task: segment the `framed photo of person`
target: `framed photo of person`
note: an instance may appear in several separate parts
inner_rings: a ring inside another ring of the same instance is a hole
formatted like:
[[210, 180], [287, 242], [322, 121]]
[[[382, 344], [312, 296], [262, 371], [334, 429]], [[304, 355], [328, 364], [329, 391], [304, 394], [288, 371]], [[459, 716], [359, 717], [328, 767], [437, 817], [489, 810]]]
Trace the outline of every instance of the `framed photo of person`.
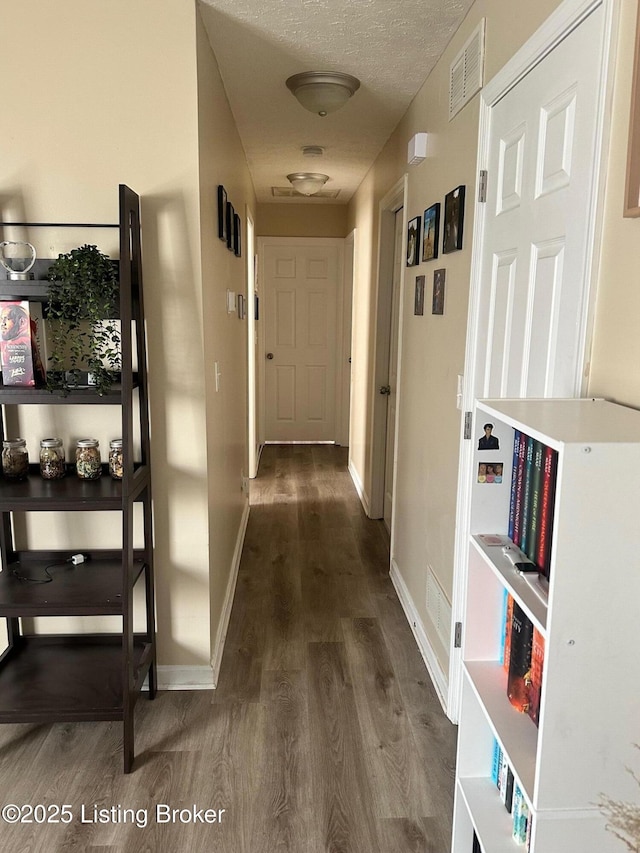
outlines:
[[234, 237], [235, 215], [235, 211], [231, 202], [227, 201], [226, 206], [226, 242], [228, 250], [234, 251]]
[[446, 271], [445, 269], [434, 270], [432, 302], [432, 314], [437, 315], [444, 315], [444, 310], [445, 282]]
[[460, 185], [445, 196], [443, 253], [448, 253], [462, 249], [464, 215], [465, 185]]
[[225, 242], [227, 241], [227, 220], [226, 216], [227, 194], [223, 185], [218, 185], [218, 237]]
[[240, 216], [236, 213], [234, 213], [234, 222], [233, 245], [234, 253], [237, 257], [241, 257], [241, 221]]
[[425, 275], [416, 276], [415, 284], [414, 307], [414, 315], [421, 316], [424, 314], [424, 301], [425, 279]]
[[420, 252], [420, 235], [421, 217], [418, 216], [408, 222], [406, 266], [413, 266], [419, 264]]
[[436, 203], [424, 211], [423, 224], [422, 261], [428, 261], [438, 257], [438, 251], [440, 220], [440, 203]]

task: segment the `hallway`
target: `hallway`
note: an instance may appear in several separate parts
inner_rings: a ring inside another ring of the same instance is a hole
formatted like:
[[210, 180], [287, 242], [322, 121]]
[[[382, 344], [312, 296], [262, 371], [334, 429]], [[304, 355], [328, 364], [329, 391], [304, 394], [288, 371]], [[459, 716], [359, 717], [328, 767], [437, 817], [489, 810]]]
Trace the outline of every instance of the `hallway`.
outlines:
[[[231, 838], [247, 838], [246, 853], [289, 851], [293, 853], [443, 853], [450, 848], [455, 729], [444, 716], [388, 575], [388, 539], [382, 523], [366, 519], [347, 470], [347, 449], [330, 446], [267, 446], [263, 451], [258, 478], [252, 484], [252, 507], [215, 704], [234, 710], [240, 730], [235, 733], [241, 762], [234, 762], [231, 787], [236, 805], [226, 830]], [[242, 807], [237, 794], [253, 779]]]
[[[387, 538], [382, 523], [366, 519], [346, 468], [345, 448], [306, 446], [266, 446], [252, 491], [252, 507], [217, 691], [160, 692], [153, 703], [142, 698], [136, 708], [136, 760], [133, 774], [122, 775], [120, 723], [90, 723], [0, 726], [0, 805], [69, 805], [72, 821], [0, 824], [2, 853], [323, 853], [447, 853], [450, 843], [456, 729], [444, 716], [388, 576]], [[226, 809], [219, 823], [157, 819], [158, 803], [177, 809]], [[96, 809], [111, 810], [109, 820], [95, 820]]]

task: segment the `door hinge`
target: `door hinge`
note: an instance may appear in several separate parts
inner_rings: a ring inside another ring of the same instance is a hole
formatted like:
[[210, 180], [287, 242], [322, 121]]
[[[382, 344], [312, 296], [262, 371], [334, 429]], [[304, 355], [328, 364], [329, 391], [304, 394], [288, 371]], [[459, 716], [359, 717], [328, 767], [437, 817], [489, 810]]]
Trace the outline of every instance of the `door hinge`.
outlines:
[[480, 170], [479, 174], [478, 189], [478, 202], [482, 203], [486, 203], [487, 187], [487, 170]]
[[461, 648], [462, 634], [462, 622], [456, 622], [455, 625], [454, 644], [454, 648]]
[[472, 412], [468, 411], [464, 413], [464, 440], [471, 440], [472, 418]]

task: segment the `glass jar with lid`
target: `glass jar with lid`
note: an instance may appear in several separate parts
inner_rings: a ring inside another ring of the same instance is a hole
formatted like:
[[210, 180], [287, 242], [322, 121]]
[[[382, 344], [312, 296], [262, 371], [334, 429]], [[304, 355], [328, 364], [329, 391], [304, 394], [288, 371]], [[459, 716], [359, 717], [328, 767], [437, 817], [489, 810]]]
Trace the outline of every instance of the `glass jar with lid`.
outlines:
[[40, 472], [43, 479], [50, 480], [60, 479], [65, 476], [65, 454], [62, 439], [55, 437], [42, 439], [40, 443]]
[[80, 479], [89, 480], [96, 480], [101, 476], [102, 470], [99, 440], [91, 438], [77, 440], [76, 453], [76, 467], [77, 475]]
[[122, 439], [114, 439], [110, 441], [109, 458], [109, 471], [112, 478], [117, 479], [122, 479], [123, 475], [123, 444]]
[[3, 440], [2, 457], [2, 470], [4, 477], [10, 480], [17, 481], [25, 480], [29, 472], [29, 464], [28, 453], [25, 440], [21, 438]]

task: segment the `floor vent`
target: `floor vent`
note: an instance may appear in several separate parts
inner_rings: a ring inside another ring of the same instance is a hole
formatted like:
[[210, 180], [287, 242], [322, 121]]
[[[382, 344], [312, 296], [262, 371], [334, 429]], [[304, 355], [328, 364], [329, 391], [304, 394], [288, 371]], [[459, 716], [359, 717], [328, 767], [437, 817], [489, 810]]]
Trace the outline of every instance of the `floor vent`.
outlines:
[[483, 18], [453, 61], [450, 68], [449, 105], [449, 119], [450, 121], [483, 86], [484, 60], [485, 19]]
[[427, 576], [426, 609], [430, 619], [436, 627], [438, 635], [447, 650], [450, 645], [450, 638], [452, 614], [452, 608], [446, 596], [431, 567], [428, 567]]

